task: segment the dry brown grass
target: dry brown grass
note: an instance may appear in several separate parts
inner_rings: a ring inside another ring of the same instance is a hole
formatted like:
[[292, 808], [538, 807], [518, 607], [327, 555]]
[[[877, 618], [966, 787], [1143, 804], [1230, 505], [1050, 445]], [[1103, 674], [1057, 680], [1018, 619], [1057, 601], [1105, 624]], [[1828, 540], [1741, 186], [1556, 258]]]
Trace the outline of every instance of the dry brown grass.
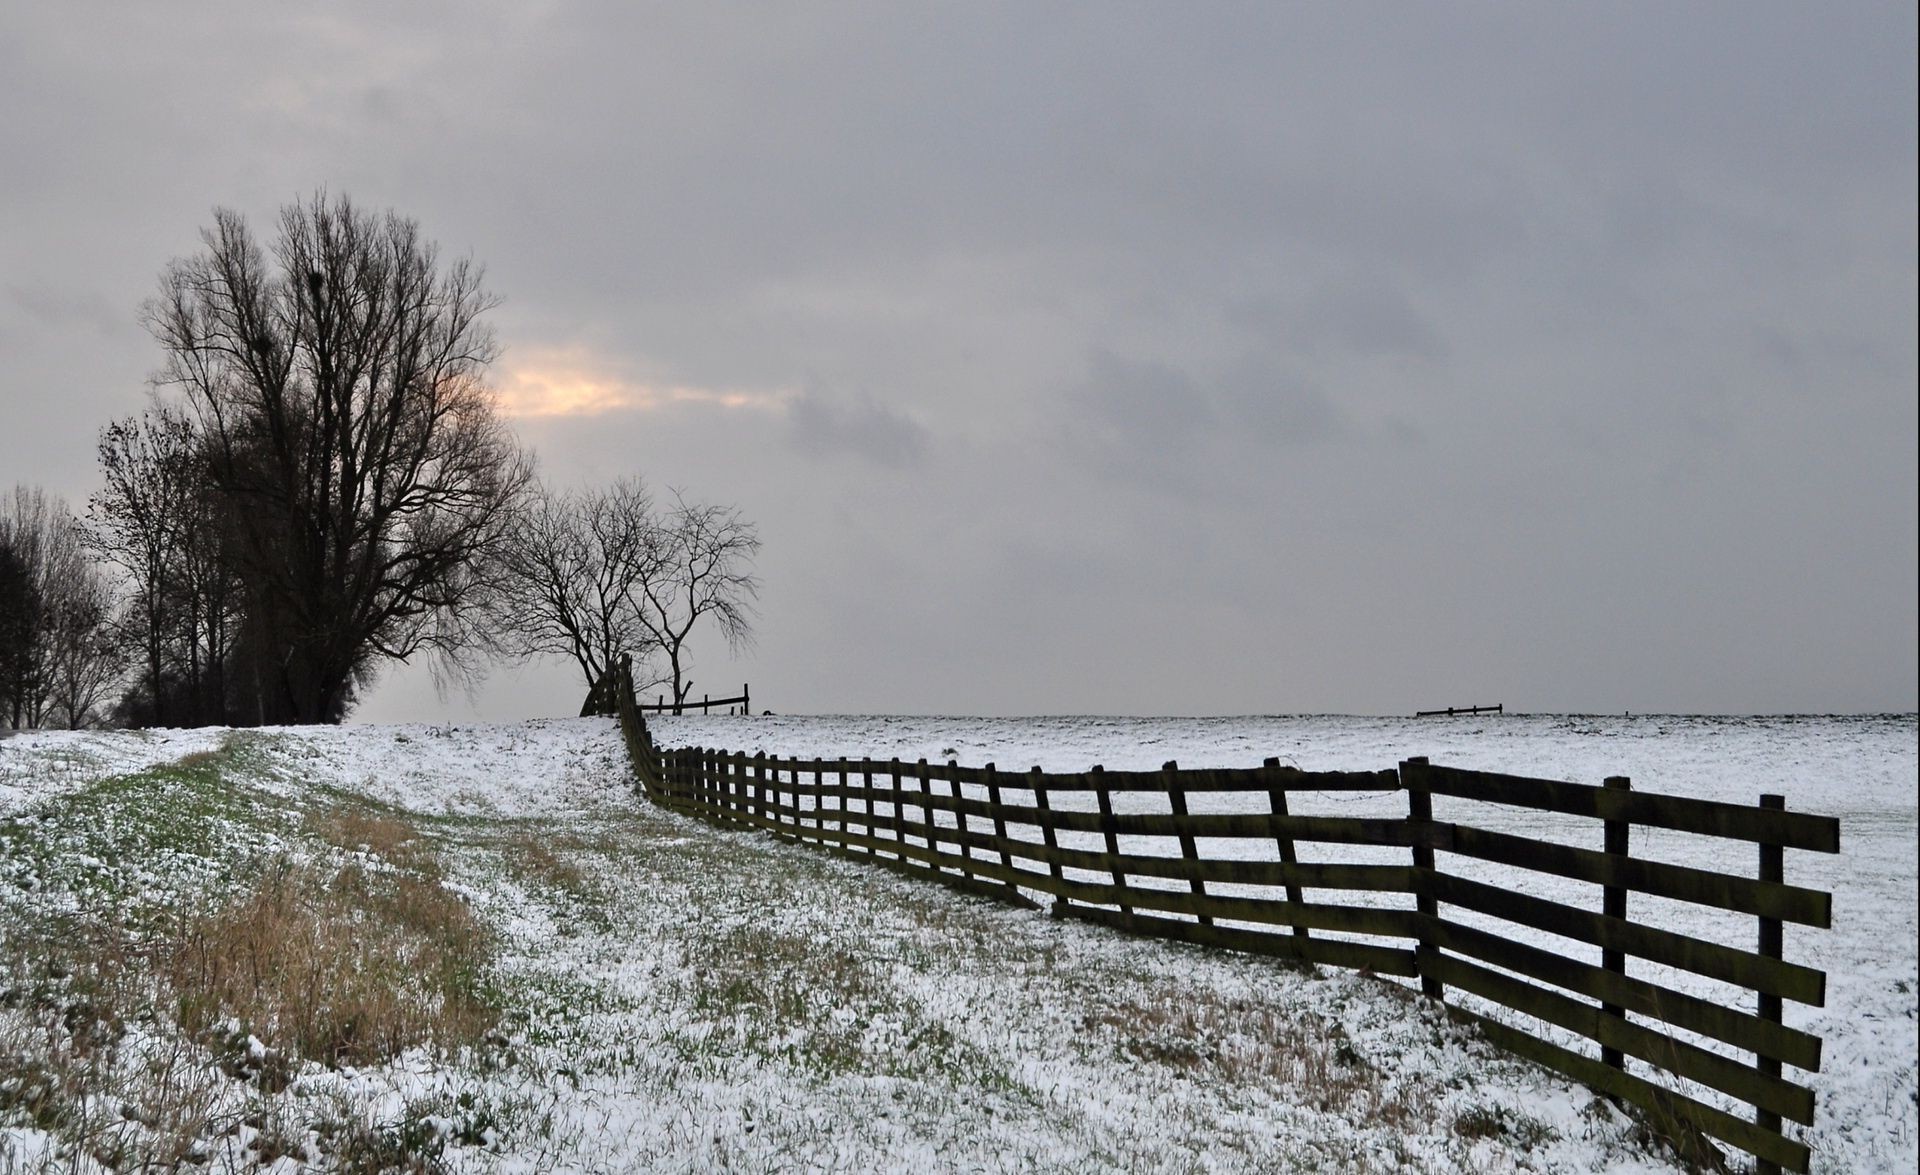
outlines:
[[42, 926], [17, 920], [0, 927], [0, 1120], [37, 1126], [59, 1138], [67, 1156], [87, 1155], [110, 1169], [172, 1169], [205, 1158], [210, 1141], [235, 1125], [235, 1082], [269, 1096], [285, 1087], [303, 1059], [336, 1065], [374, 1065], [422, 1045], [445, 1055], [479, 1041], [499, 1017], [483, 981], [491, 939], [465, 903], [442, 883], [437, 867], [401, 821], [330, 821], [357, 846], [378, 844], [388, 860], [358, 861], [339, 868], [282, 861], [224, 904], [162, 925], [122, 926], [80, 917]]
[[310, 830], [327, 843], [351, 851], [365, 851], [381, 857], [401, 867], [419, 867], [430, 858], [421, 842], [418, 830], [406, 821], [355, 805], [338, 805], [309, 815], [307, 822]]
[[433, 873], [346, 866], [334, 872], [291, 866], [269, 876], [243, 898], [188, 922], [156, 954], [156, 969], [173, 995], [178, 1022], [201, 1039], [220, 1036], [234, 1022], [274, 1050], [331, 1064], [365, 1064], [387, 1059], [421, 1044], [449, 1052], [478, 1039], [496, 1016], [479, 983], [487, 951], [486, 933], [470, 911]]
[[517, 868], [540, 883], [575, 894], [589, 893], [590, 884], [586, 874], [575, 864], [555, 851], [587, 847], [577, 838], [557, 839], [523, 829], [506, 844], [510, 855]]
[[1423, 1085], [1392, 1082], [1361, 1055], [1340, 1025], [1314, 1014], [1241, 999], [1221, 998], [1203, 990], [1165, 990], [1148, 1001], [1126, 1001], [1083, 1017], [1083, 1027], [1114, 1031], [1124, 1052], [1135, 1058], [1164, 1065], [1200, 1078], [1234, 1084], [1277, 1084], [1313, 1108], [1396, 1129], [1423, 1120], [1434, 1112], [1435, 1091]]

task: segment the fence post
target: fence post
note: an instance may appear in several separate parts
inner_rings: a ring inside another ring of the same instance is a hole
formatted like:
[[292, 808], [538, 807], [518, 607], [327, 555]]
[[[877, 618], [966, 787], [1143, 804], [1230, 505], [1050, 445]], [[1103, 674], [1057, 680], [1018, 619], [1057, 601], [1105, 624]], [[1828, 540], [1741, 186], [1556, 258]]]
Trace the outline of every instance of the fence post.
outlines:
[[[1607, 818], [1604, 824], [1604, 851], [1609, 858], [1608, 865], [1616, 880], [1628, 854], [1631, 822], [1623, 818]], [[1626, 920], [1628, 890], [1618, 883], [1605, 885], [1603, 891], [1603, 915]], [[1603, 948], [1601, 965], [1605, 971], [1621, 976], [1625, 975], [1625, 951]], [[1624, 1069], [1624, 1055], [1620, 1049], [1603, 1044], [1601, 1050], [1602, 1063], [1614, 1069]], [[1604, 789], [1630, 792], [1631, 784], [1628, 777], [1615, 776], [1604, 779]], [[1624, 1008], [1603, 1001], [1601, 1007], [1602, 1016], [1624, 1021]]]
[[1423, 994], [1435, 999], [1444, 999], [1444, 987], [1439, 979], [1427, 974], [1426, 962], [1437, 950], [1433, 941], [1431, 922], [1437, 919], [1437, 903], [1433, 896], [1430, 880], [1435, 868], [1432, 834], [1433, 828], [1428, 760], [1424, 755], [1403, 761], [1400, 766], [1401, 781], [1408, 794], [1410, 835], [1414, 872], [1413, 883], [1419, 926], [1416, 953], [1416, 969], [1419, 973]]
[[1091, 769], [1089, 775], [1093, 783], [1099, 811], [1102, 834], [1111, 874], [1116, 891], [1116, 902], [1124, 918], [1131, 919], [1132, 910], [1125, 897], [1126, 880], [1120, 866], [1116, 831], [1114, 825], [1114, 814], [1110, 790], [1104, 782], [1104, 766], [1095, 764]]
[[[989, 761], [983, 770], [990, 805], [994, 814], [993, 820], [996, 839], [999, 843], [999, 851], [1002, 867], [1010, 872], [1013, 868], [1010, 851], [1007, 845], [1007, 828], [995, 764]], [[1017, 893], [1017, 887], [1009, 880], [1004, 883]]]
[[750, 691], [748, 683], [743, 683], [742, 694], [741, 699], [743, 716], [751, 716]]
[[931, 782], [928, 776], [928, 761], [922, 758], [917, 761], [918, 790], [923, 816], [924, 834], [929, 852], [928, 868], [936, 875], [942, 872], [942, 868], [934, 857], [938, 852], [938, 831], [934, 810], [930, 802]]
[[954, 811], [959, 853], [962, 860], [961, 870], [963, 878], [972, 879], [971, 863], [971, 848], [968, 843], [968, 825], [964, 808], [957, 760], [949, 759], [947, 764], [951, 794], [955, 804]]
[[1064, 916], [1064, 908], [1068, 903], [1064, 893], [1062, 865], [1059, 860], [1056, 834], [1051, 817], [1049, 800], [1041, 767], [1036, 764], [1030, 771], [1030, 786], [1034, 794], [1049, 870], [1053, 883], [1051, 892], [1054, 900], [1051, 912], [1055, 917]]
[[904, 793], [901, 762], [896, 756], [889, 760], [891, 777], [890, 795], [892, 808], [894, 837], [896, 841], [895, 857], [903, 867], [911, 864], [904, 851], [906, 844], [906, 824], [903, 812], [903, 803]]
[[[1758, 955], [1777, 960], [1783, 957], [1783, 928], [1781, 919], [1762, 916], [1758, 921]], [[1764, 883], [1781, 883], [1784, 879], [1784, 854], [1782, 845], [1762, 843], [1759, 847], [1758, 880]], [[1760, 1019], [1777, 1024], [1782, 1021], [1782, 997], [1763, 993], [1758, 995], [1757, 1013]], [[1755, 1123], [1759, 1128], [1778, 1134], [1781, 1129], [1781, 1114], [1756, 1108]], [[1769, 1077], [1780, 1077], [1782, 1062], [1756, 1053], [1756, 1068]], [[1785, 810], [1785, 799], [1782, 795], [1762, 794], [1759, 802], [1762, 809]], [[1779, 1164], [1757, 1158], [1755, 1167], [1756, 1175], [1779, 1175]]]
[[[1162, 769], [1172, 815], [1182, 827], [1178, 837], [1184, 861], [1198, 869], [1199, 861], [1195, 836], [1183, 825], [1189, 813], [1185, 789], [1180, 777], [1176, 761], [1166, 761]], [[1191, 894], [1205, 898], [1205, 882], [1197, 874], [1189, 879]], [[1199, 913], [1198, 920], [1201, 925], [1213, 925], [1213, 916]]]
[[866, 813], [868, 833], [870, 840], [867, 850], [869, 858], [877, 858], [879, 834], [875, 812], [875, 791], [872, 778], [872, 766], [870, 758], [862, 757], [861, 765], [862, 789]]
[[[1298, 862], [1294, 838], [1282, 831], [1275, 835], [1280, 862], [1286, 867], [1296, 866]], [[1284, 788], [1274, 786], [1269, 789], [1270, 811], [1273, 816], [1282, 819], [1289, 818], [1289, 809]], [[1297, 908], [1304, 904], [1302, 888], [1297, 883], [1287, 883], [1285, 889], [1289, 903]], [[1309, 927], [1296, 923], [1290, 926], [1291, 934], [1302, 938], [1310, 937]], [[1276, 756], [1265, 759], [1263, 765], [1267, 770], [1278, 773], [1281, 767], [1280, 761]]]
[[[839, 787], [841, 794], [839, 804], [841, 812], [842, 851], [850, 856], [858, 850], [848, 841], [853, 834], [850, 830], [851, 799], [849, 781], [849, 763], [845, 758], [838, 760]], [[871, 836], [871, 826], [864, 826], [864, 836]]]
[[765, 784], [765, 771], [766, 755], [764, 751], [760, 751], [755, 754], [751, 778], [753, 812], [763, 827], [766, 819]]

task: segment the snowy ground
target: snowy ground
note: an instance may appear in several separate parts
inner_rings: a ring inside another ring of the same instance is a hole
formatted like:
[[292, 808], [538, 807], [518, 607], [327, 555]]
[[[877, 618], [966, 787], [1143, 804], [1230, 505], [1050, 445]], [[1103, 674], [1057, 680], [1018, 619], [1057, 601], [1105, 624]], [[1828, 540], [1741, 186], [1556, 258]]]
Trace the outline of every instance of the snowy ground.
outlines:
[[[396, 1121], [484, 1120], [486, 1129], [446, 1131], [448, 1166], [478, 1170], [1667, 1170], [1666, 1161], [1635, 1143], [1632, 1126], [1580, 1088], [1490, 1051], [1384, 985], [1328, 968], [1313, 972], [1121, 936], [971, 899], [746, 834], [720, 832], [633, 801], [610, 721], [568, 720], [515, 725], [374, 727], [247, 733], [27, 734], [0, 743], [1, 912], [19, 916], [117, 901], [192, 903], [262, 853], [326, 854], [304, 834], [303, 812], [319, 804], [366, 803], [408, 818], [432, 840], [450, 880], [496, 930], [504, 1045], [435, 1065], [424, 1055], [360, 1072], [311, 1069], [282, 1094], [232, 1090], [233, 1133], [215, 1135], [212, 1162], [240, 1166], [263, 1100], [293, 1118], [305, 1098]], [[1247, 765], [1273, 754], [1307, 768], [1378, 768], [1419, 753], [1436, 762], [1586, 781], [1627, 773], [1640, 789], [1745, 801], [1779, 790], [1793, 807], [1843, 818], [1841, 857], [1789, 854], [1788, 879], [1836, 892], [1833, 932], [1789, 928], [1788, 955], [1830, 970], [1828, 1007], [1798, 1017], [1829, 1040], [1813, 1146], [1816, 1171], [1915, 1169], [1915, 720], [1504, 718], [1430, 723], [1337, 718], [1181, 720], [659, 719], [658, 740], [793, 755], [867, 754], [1056, 769]], [[113, 781], [223, 746], [221, 797], [181, 796]], [[20, 1121], [0, 1117], [0, 1167], [68, 1166], [53, 1139]], [[197, 835], [162, 839], [142, 832], [192, 800]]]

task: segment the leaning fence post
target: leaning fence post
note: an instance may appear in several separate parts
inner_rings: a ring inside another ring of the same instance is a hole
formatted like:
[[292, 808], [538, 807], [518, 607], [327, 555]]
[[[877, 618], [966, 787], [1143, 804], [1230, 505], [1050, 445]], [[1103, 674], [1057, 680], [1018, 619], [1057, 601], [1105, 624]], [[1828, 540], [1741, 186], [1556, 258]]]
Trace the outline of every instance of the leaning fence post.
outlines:
[[[1758, 921], [1758, 955], [1776, 960], [1783, 958], [1783, 925], [1779, 918], [1761, 916]], [[1758, 880], [1763, 883], [1782, 883], [1784, 879], [1784, 854], [1782, 845], [1762, 843], [1759, 847]], [[1782, 996], [1759, 993], [1757, 1012], [1759, 1019], [1776, 1024], [1782, 1021]], [[1756, 1108], [1755, 1124], [1762, 1129], [1777, 1134], [1781, 1131], [1781, 1114]], [[1781, 1062], [1756, 1052], [1756, 1067], [1767, 1076], [1777, 1078], [1781, 1072]], [[1785, 810], [1785, 799], [1782, 795], [1762, 794], [1759, 802], [1762, 809]], [[1780, 1168], [1777, 1163], [1757, 1158], [1755, 1169], [1757, 1175], [1778, 1175]]]
[[1064, 908], [1068, 903], [1064, 890], [1062, 866], [1059, 857], [1056, 833], [1052, 820], [1047, 789], [1041, 767], [1036, 764], [1030, 771], [1030, 787], [1033, 792], [1050, 874], [1053, 883], [1051, 891], [1054, 901], [1051, 912], [1055, 917], [1064, 915]]
[[[1294, 837], [1276, 829], [1277, 852], [1284, 871], [1291, 872], [1298, 863]], [[1290, 817], [1285, 790], [1277, 785], [1269, 788], [1270, 809], [1272, 816], [1282, 821]], [[1304, 903], [1302, 888], [1296, 883], [1290, 882], [1284, 886], [1288, 901], [1297, 911]], [[1263, 767], [1277, 775], [1282, 767], [1277, 756], [1264, 759]], [[1310, 937], [1309, 928], [1296, 921], [1291, 926], [1291, 934], [1301, 938]]]
[[[1198, 874], [1199, 862], [1196, 839], [1186, 821], [1189, 814], [1184, 784], [1181, 779], [1176, 760], [1163, 763], [1164, 785], [1168, 795], [1171, 813], [1179, 829], [1178, 836], [1184, 862], [1197, 872], [1189, 878], [1190, 892], [1197, 897], [1205, 899], [1205, 884]], [[1213, 916], [1202, 913], [1197, 915], [1200, 925], [1213, 925]]]
[[[999, 851], [1002, 868], [1011, 873], [1013, 869], [1011, 854], [1008, 845], [1008, 833], [995, 764], [989, 761], [983, 769], [989, 803], [992, 810], [995, 836], [999, 846]], [[1017, 893], [1014, 882], [1009, 878], [1005, 883]]]
[[1413, 865], [1413, 888], [1416, 900], [1418, 933], [1415, 957], [1423, 994], [1435, 999], [1444, 999], [1444, 986], [1438, 978], [1427, 973], [1427, 962], [1438, 952], [1433, 937], [1433, 924], [1437, 919], [1437, 902], [1433, 896], [1431, 880], [1435, 869], [1429, 766], [1427, 757], [1421, 756], [1404, 760], [1400, 766], [1401, 781], [1407, 792], [1409, 808], [1409, 826]]
[[1088, 773], [1093, 784], [1100, 815], [1100, 822], [1106, 854], [1116, 893], [1116, 902], [1124, 918], [1131, 920], [1132, 910], [1126, 899], [1125, 890], [1126, 886], [1125, 875], [1120, 866], [1116, 829], [1110, 790], [1104, 781], [1104, 766], [1095, 764]]
[[949, 759], [947, 764], [951, 794], [954, 801], [954, 812], [959, 854], [962, 860], [961, 870], [963, 878], [972, 879], [971, 860], [971, 849], [968, 843], [969, 834], [961, 787], [957, 760]]
[[[1603, 916], [1626, 920], [1628, 891], [1618, 880], [1628, 854], [1631, 823], [1627, 818], [1609, 816], [1604, 822], [1604, 851], [1608, 857], [1610, 881], [1603, 889]], [[1617, 949], [1602, 948], [1602, 969], [1615, 975], [1625, 976], [1625, 952]], [[1624, 1069], [1624, 1054], [1620, 1049], [1603, 1043], [1601, 1050], [1602, 1063], [1616, 1069]], [[1604, 779], [1604, 789], [1616, 791], [1631, 791], [1630, 778], [1617, 776]], [[1624, 1007], [1603, 1001], [1601, 1007], [1602, 1016], [1624, 1021]]]
[[928, 761], [922, 758], [917, 761], [918, 790], [920, 804], [923, 814], [924, 830], [929, 856], [926, 863], [931, 872], [937, 875], [943, 871], [938, 859], [938, 831], [934, 809], [930, 802], [931, 786], [928, 771]]
[[871, 759], [863, 756], [861, 763], [862, 790], [866, 814], [869, 842], [867, 848], [867, 854], [870, 859], [878, 856], [879, 830], [875, 813], [875, 790], [873, 784]]
[[889, 760], [890, 788], [894, 837], [896, 841], [895, 858], [903, 867], [912, 864], [905, 852], [907, 831], [903, 811], [904, 792], [901, 761], [896, 756]]

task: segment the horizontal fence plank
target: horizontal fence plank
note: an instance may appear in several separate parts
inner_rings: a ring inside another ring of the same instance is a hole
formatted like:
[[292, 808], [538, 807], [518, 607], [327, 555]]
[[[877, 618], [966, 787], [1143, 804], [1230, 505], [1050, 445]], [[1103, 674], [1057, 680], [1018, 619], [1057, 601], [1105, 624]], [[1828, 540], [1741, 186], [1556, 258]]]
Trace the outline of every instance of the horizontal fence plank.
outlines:
[[1535, 928], [1813, 1006], [1825, 1006], [1825, 974], [1818, 970], [1623, 920], [1437, 871], [1415, 881], [1437, 900]]
[[1671, 990], [1646, 980], [1623, 975], [1537, 947], [1512, 941], [1492, 932], [1452, 922], [1442, 917], [1430, 923], [1428, 938], [1439, 947], [1587, 996], [1739, 1048], [1751, 1050], [1809, 1071], [1820, 1070], [1822, 1043], [1818, 1036], [1768, 1021], [1728, 1005]]
[[[1398, 791], [1401, 784], [1396, 770], [1309, 772], [1290, 767], [1260, 767], [1254, 768], [1188, 769], [1170, 773], [1163, 771], [1103, 771], [1097, 778], [1090, 774], [1000, 774], [1001, 787], [1030, 788], [1036, 784], [1056, 792], [1088, 791], [1100, 786], [1118, 792], [1166, 794], [1172, 785], [1188, 792], [1282, 791]], [[985, 783], [982, 769], [961, 767], [956, 774], [958, 783]]]
[[1301, 903], [1272, 899], [1217, 896], [1170, 889], [1153, 889], [1065, 879], [1055, 883], [1059, 895], [1090, 905], [1112, 905], [1255, 923], [1292, 926], [1382, 937], [1411, 938], [1414, 911], [1320, 903]]
[[1435, 848], [1511, 866], [1757, 916], [1773, 917], [1823, 929], [1831, 926], [1831, 894], [1804, 888], [1550, 843], [1451, 823]]
[[[1106, 771], [1098, 784], [1090, 773], [991, 772], [993, 781], [1006, 790], [1030, 791], [1037, 787], [1056, 792], [1085, 792], [1102, 785], [1113, 791], [1165, 795], [1171, 785], [1188, 792], [1289, 791], [1397, 791], [1401, 787], [1397, 770], [1308, 772], [1293, 767], [1256, 767], [1181, 770], [1172, 781], [1162, 771]], [[768, 757], [764, 760], [768, 770], [804, 774], [872, 771], [876, 775], [891, 776], [891, 761], [864, 759], [811, 759]], [[988, 768], [929, 762], [923, 776], [931, 781], [987, 786], [990, 772]], [[917, 763], [902, 763], [903, 774], [916, 780], [923, 777]]]
[[1320, 963], [1410, 978], [1415, 974], [1413, 952], [1405, 948], [1313, 937], [1305, 937], [1199, 923], [1081, 905], [1055, 906], [1061, 916], [1092, 922], [1139, 934], [1306, 962]]
[[1647, 1111], [1664, 1132], [1681, 1136], [1682, 1154], [1697, 1163], [1713, 1162], [1712, 1156], [1690, 1155], [1683, 1138], [1689, 1126], [1798, 1173], [1807, 1171], [1811, 1156], [1808, 1147], [1706, 1104], [1547, 1041], [1505, 1023], [1456, 1007], [1449, 1007], [1449, 1016], [1477, 1027], [1489, 1042], [1582, 1083], [1599, 1092], [1616, 1096]]
[[1697, 799], [1437, 766], [1430, 767], [1425, 775], [1433, 794], [1607, 820], [1625, 820], [1641, 825], [1827, 853], [1839, 852], [1838, 818]]
[[[1204, 838], [1268, 840], [1283, 836], [1299, 841], [1404, 847], [1411, 844], [1412, 827], [1401, 817], [1365, 818], [1318, 816], [1278, 816], [1262, 813], [1205, 813], [1177, 816], [1171, 813], [1113, 814], [1003, 803], [996, 807], [988, 800], [906, 791], [897, 794], [900, 804], [920, 812], [929, 809], [1064, 831], [1175, 838], [1185, 835]], [[814, 798], [873, 799], [891, 804], [897, 795], [889, 789], [866, 789], [851, 784], [844, 786], [837, 784], [781, 784], [782, 793]], [[795, 809], [810, 815], [817, 811], [838, 812], [839, 808], [815, 809]], [[1016, 790], [1003, 782], [1001, 791]]]
[[1813, 1091], [1733, 1059], [1617, 1017], [1603, 1015], [1599, 1007], [1432, 950], [1416, 954], [1422, 975], [1432, 974], [1445, 983], [1642, 1059], [1657, 1067], [1806, 1125], [1814, 1119]]

